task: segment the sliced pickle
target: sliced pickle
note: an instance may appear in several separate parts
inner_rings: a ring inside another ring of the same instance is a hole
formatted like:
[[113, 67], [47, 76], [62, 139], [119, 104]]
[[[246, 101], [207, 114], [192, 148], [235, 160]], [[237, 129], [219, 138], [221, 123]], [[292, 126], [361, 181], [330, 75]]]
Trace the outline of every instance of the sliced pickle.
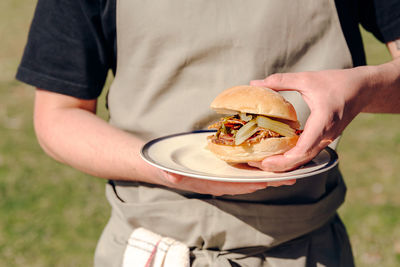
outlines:
[[248, 114], [248, 115], [245, 113], [239, 113], [239, 115], [240, 119], [246, 122], [249, 122], [253, 117], [252, 115]]
[[239, 145], [243, 143], [244, 142], [255, 133], [257, 132], [257, 124], [255, 119], [253, 119], [240, 128], [237, 132], [235, 138], [235, 145]]
[[259, 126], [273, 131], [283, 136], [287, 137], [291, 137], [295, 135], [296, 135], [295, 130], [288, 125], [284, 123], [277, 121], [271, 119], [263, 116], [257, 116], [256, 121], [257, 125]]

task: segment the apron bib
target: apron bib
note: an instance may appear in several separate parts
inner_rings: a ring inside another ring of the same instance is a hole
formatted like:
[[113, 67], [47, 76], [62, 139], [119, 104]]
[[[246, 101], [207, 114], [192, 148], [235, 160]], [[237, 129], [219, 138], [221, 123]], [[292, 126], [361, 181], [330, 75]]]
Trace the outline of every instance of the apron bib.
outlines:
[[[347, 68], [352, 66], [351, 57], [341, 30], [335, 7], [334, 1], [325, 0], [315, 1], [310, 0], [294, 1], [268, 0], [229, 1], [194, 0], [182, 1], [175, 0], [156, 1], [118, 0], [117, 5], [117, 33], [118, 55], [116, 76], [108, 94], [108, 104], [111, 124], [130, 132], [146, 140], [173, 133], [203, 129], [220, 116], [209, 109], [209, 104], [222, 90], [236, 85], [245, 84], [254, 79], [262, 79], [273, 73]], [[345, 186], [338, 169], [334, 168], [328, 172], [299, 180], [293, 187], [268, 188], [251, 194], [236, 196], [210, 197], [141, 183], [113, 182], [107, 185], [107, 197], [112, 206], [112, 215], [99, 243], [96, 253], [96, 266], [120, 266], [120, 261], [128, 238], [134, 228], [143, 227], [164, 236], [169, 236], [186, 244], [195, 251], [217, 250], [227, 251], [248, 247], [272, 248], [316, 230], [329, 222], [335, 215], [345, 196]], [[282, 92], [295, 107], [303, 125], [309, 113], [308, 107], [298, 93]]]

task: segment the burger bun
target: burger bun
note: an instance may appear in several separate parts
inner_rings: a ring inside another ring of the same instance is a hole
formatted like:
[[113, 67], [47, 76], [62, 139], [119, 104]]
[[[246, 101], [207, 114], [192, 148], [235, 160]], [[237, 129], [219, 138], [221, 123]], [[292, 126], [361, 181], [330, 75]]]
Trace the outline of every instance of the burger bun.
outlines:
[[227, 114], [234, 114], [239, 112], [244, 113], [249, 113], [268, 116], [273, 118], [277, 118], [297, 122], [297, 114], [292, 104], [285, 99], [277, 92], [271, 89], [264, 87], [245, 85], [237, 86], [228, 89], [219, 94], [211, 103], [210, 107], [218, 113]]
[[[248, 113], [267, 116], [287, 124], [296, 130], [299, 126], [296, 112], [292, 104], [283, 98], [280, 94], [273, 90], [268, 88], [255, 86], [243, 85], [229, 88], [218, 95], [211, 104], [211, 108], [220, 113], [227, 114]], [[219, 158], [230, 163], [243, 163], [251, 161], [260, 161], [270, 156], [284, 153], [295, 146], [299, 137], [297, 134], [291, 137], [272, 137], [261, 139], [261, 141], [256, 143], [245, 142], [239, 145], [229, 145], [216, 143], [212, 142], [212, 138], [208, 138], [208, 149]]]
[[260, 142], [253, 144], [244, 143], [240, 145], [230, 146], [232, 145], [226, 145], [216, 144], [208, 140], [208, 149], [213, 153], [220, 159], [227, 162], [232, 163], [244, 163], [252, 161], [261, 161], [266, 158], [270, 156], [275, 155], [282, 154], [290, 149], [295, 146], [299, 137], [297, 135], [292, 137], [283, 137], [262, 139]]

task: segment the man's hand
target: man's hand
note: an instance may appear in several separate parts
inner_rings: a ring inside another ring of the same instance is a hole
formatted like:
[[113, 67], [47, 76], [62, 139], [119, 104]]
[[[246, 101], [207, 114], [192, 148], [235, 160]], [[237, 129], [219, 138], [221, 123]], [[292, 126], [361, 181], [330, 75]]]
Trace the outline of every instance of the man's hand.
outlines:
[[183, 190], [190, 191], [203, 194], [208, 194], [216, 196], [227, 195], [233, 195], [246, 194], [254, 192], [265, 188], [270, 186], [272, 187], [276, 187], [284, 185], [291, 185], [295, 184], [296, 180], [292, 179], [292, 180], [258, 183], [260, 182], [246, 183], [224, 182], [217, 181], [213, 181], [200, 179], [187, 177], [172, 173], [163, 171], [160, 171], [160, 180], [164, 181], [163, 185]]
[[289, 90], [293, 91], [298, 91], [310, 108], [311, 112], [304, 129], [296, 146], [284, 154], [270, 157], [261, 162], [252, 162], [248, 164], [268, 171], [285, 171], [294, 169], [310, 161], [323, 149], [339, 136], [345, 128], [364, 107], [368, 103], [369, 99], [373, 94], [371, 88], [373, 88], [369, 67], [361, 67], [357, 68], [342, 70], [331, 70], [312, 72], [274, 74], [263, 80], [256, 80], [251, 82], [251, 85], [262, 86], [268, 87], [278, 91]]
[[278, 74], [274, 74], [263, 80], [256, 80], [251, 82], [252, 85], [263, 86], [279, 91], [287, 90], [298, 91], [307, 103], [311, 111], [303, 132], [296, 146], [285, 154], [268, 158], [261, 162], [254, 162], [249, 165], [269, 171], [284, 171], [294, 169], [309, 161], [336, 138], [354, 118], [359, 112], [386, 113], [400, 113], [400, 39], [386, 43], [394, 60], [377, 66], [364, 66], [350, 69]]

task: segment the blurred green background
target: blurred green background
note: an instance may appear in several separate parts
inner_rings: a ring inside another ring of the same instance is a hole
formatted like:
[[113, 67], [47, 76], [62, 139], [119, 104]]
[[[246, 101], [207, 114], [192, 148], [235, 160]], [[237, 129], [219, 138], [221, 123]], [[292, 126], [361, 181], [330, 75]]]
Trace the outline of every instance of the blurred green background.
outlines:
[[[82, 174], [51, 159], [43, 153], [36, 141], [32, 123], [32, 106], [34, 89], [14, 80], [15, 71], [21, 57], [31, 19], [36, 1], [2, 0], [0, 4], [0, 91], [0, 266], [91, 266], [93, 255], [97, 240], [107, 220], [110, 210], [103, 193], [105, 181]], [[350, 235], [356, 260], [358, 266], [400, 266], [400, 174], [400, 121], [398, 115], [360, 114], [345, 131], [339, 147], [341, 165], [348, 187], [347, 202], [339, 209]], [[384, 45], [380, 44], [370, 34], [363, 32], [366, 45], [368, 64], [377, 64], [389, 61], [390, 57]], [[100, 110], [104, 117], [106, 113], [101, 103]]]

